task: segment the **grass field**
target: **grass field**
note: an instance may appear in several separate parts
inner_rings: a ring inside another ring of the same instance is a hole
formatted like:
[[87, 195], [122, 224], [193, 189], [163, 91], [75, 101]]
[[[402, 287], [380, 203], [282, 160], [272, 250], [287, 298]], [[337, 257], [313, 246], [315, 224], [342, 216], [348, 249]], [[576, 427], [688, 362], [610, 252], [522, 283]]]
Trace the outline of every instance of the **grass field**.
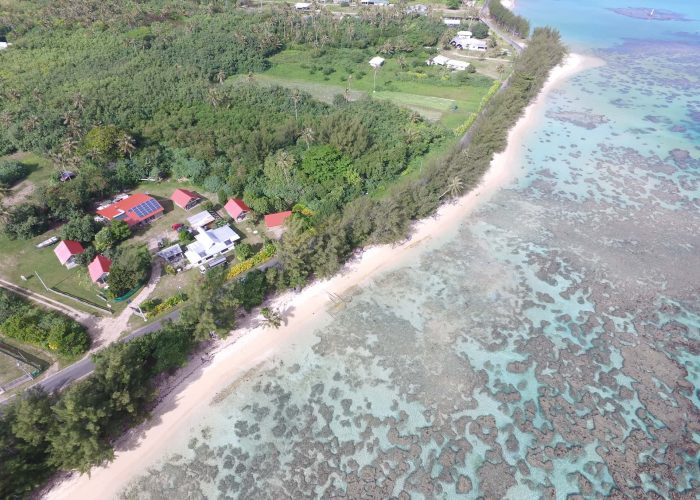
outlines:
[[23, 371], [17, 366], [17, 361], [13, 358], [6, 354], [0, 352], [0, 386], [9, 382], [23, 375]]
[[350, 98], [355, 99], [368, 95], [381, 99], [386, 99], [418, 112], [428, 119], [440, 122], [448, 128], [455, 128], [465, 121], [469, 114], [477, 110], [492, 81], [490, 77], [478, 74], [452, 73], [440, 67], [429, 67], [424, 62], [430, 55], [426, 53], [408, 58], [401, 56], [386, 59], [384, 64], [376, 73], [376, 86], [374, 71], [366, 62], [375, 54], [357, 49], [335, 49], [326, 51], [322, 57], [313, 57], [308, 50], [287, 49], [271, 58], [272, 67], [267, 72], [253, 76], [262, 83], [275, 84], [287, 87], [297, 87], [310, 93], [318, 99], [329, 102], [337, 95], [342, 95], [349, 87]]

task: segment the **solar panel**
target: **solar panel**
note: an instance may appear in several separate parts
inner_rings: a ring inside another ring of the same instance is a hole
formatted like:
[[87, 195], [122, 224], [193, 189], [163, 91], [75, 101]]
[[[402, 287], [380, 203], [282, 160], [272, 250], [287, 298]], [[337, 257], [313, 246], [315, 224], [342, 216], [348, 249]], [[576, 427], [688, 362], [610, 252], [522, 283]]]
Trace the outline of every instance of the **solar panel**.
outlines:
[[148, 200], [132, 208], [131, 210], [136, 216], [140, 218], [150, 214], [159, 209], [160, 207], [159, 203], [155, 200]]

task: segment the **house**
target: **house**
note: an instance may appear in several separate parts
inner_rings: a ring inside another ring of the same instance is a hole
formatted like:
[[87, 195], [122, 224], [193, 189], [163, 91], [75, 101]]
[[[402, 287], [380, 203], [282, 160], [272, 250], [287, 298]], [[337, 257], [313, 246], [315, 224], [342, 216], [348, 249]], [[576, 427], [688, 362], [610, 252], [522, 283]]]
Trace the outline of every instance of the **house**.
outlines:
[[467, 39], [472, 37], [473, 35], [471, 31], [465, 31], [458, 31], [457, 33], [457, 37], [459, 37]]
[[170, 198], [176, 205], [185, 210], [189, 210], [202, 201], [202, 197], [198, 193], [184, 189], [176, 189]]
[[467, 41], [467, 47], [466, 47], [468, 50], [485, 51], [488, 49], [488, 45], [485, 41], [477, 39], [472, 38]]
[[446, 62], [445, 66], [449, 69], [460, 71], [464, 71], [469, 68], [470, 64], [464, 61], [450, 59]]
[[360, 5], [365, 5], [384, 6], [389, 6], [389, 0], [360, 0]]
[[299, 3], [295, 3], [295, 9], [298, 10], [310, 10], [312, 4], [311, 3], [303, 2], [297, 2]]
[[470, 33], [470, 36], [465, 36], [459, 35], [453, 38], [450, 42], [451, 45], [458, 49], [474, 50], [479, 51], [487, 51], [488, 45], [485, 41], [477, 39], [471, 37], [471, 32], [458, 32], [461, 33]]
[[427, 61], [428, 66], [429, 65], [438, 65], [443, 66], [447, 64], [447, 63], [450, 59], [442, 55], [438, 55]]
[[198, 229], [206, 226], [210, 224], [216, 220], [213, 214], [208, 211], [202, 211], [192, 216], [187, 219], [189, 226], [194, 229]]
[[443, 23], [448, 26], [457, 26], [461, 25], [461, 19], [455, 18], [443, 18]]
[[159, 256], [165, 260], [169, 263], [175, 263], [179, 261], [183, 256], [183, 252], [182, 248], [179, 244], [175, 244], [159, 251], [157, 254]]
[[163, 215], [164, 210], [157, 200], [146, 194], [138, 193], [119, 200], [105, 207], [98, 208], [97, 214], [109, 220], [121, 220], [127, 223], [131, 227], [136, 225], [149, 223]]
[[209, 231], [199, 227], [199, 232], [195, 236], [196, 241], [188, 245], [184, 255], [192, 265], [199, 265], [214, 259], [215, 257], [224, 255], [233, 249], [235, 244], [241, 237], [228, 226], [223, 226]]
[[289, 218], [292, 214], [291, 210], [282, 212], [265, 215], [264, 220], [266, 227], [271, 229], [282, 226], [285, 222], [287, 218]]
[[231, 198], [224, 206], [224, 208], [229, 215], [235, 220], [243, 220], [246, 216], [250, 209], [244, 202], [242, 199], [236, 198]]
[[380, 67], [384, 64], [385, 60], [385, 59], [379, 56], [376, 56], [371, 59], [370, 58], [369, 64], [370, 66], [376, 69]]
[[98, 285], [105, 285], [112, 263], [110, 259], [101, 255], [97, 255], [94, 259], [88, 266], [88, 270], [91, 280]]
[[60, 263], [70, 269], [78, 265], [76, 260], [76, 256], [81, 254], [85, 251], [83, 247], [79, 242], [72, 240], [62, 240], [54, 250], [54, 252]]

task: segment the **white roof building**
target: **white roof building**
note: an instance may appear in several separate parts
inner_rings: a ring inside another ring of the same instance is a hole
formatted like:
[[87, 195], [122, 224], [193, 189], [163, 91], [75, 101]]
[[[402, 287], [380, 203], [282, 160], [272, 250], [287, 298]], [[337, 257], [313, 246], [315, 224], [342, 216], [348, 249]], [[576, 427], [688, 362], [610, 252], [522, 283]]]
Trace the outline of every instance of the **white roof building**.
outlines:
[[463, 61], [451, 59], [450, 59], [444, 64], [447, 68], [455, 70], [462, 71], [466, 70], [470, 65], [470, 63]]
[[445, 56], [441, 55], [437, 55], [430, 60], [428, 62], [429, 65], [440, 65], [442, 66], [446, 64], [450, 59]]
[[212, 214], [207, 211], [202, 211], [188, 218], [187, 220], [190, 226], [191, 227], [197, 229], [207, 225], [213, 222], [215, 218]]
[[457, 34], [458, 37], [471, 38], [473, 35], [471, 31], [458, 31]]
[[488, 49], [488, 45], [485, 41], [473, 38], [465, 39], [466, 45], [467, 50], [474, 50], [485, 51]]
[[199, 229], [199, 233], [195, 237], [196, 241], [188, 245], [185, 255], [189, 262], [194, 265], [198, 265], [208, 261], [218, 256], [226, 254], [234, 248], [235, 244], [241, 237], [228, 226], [222, 226], [222, 227], [210, 230]]
[[376, 56], [369, 60], [370, 67], [377, 68], [382, 66], [385, 60], [385, 59], [379, 56]]
[[444, 24], [450, 26], [456, 26], [461, 25], [461, 19], [453, 18], [444, 18], [443, 21]]
[[6, 49], [12, 45], [11, 43], [5, 42], [0, 42], [0, 50]]
[[295, 3], [295, 9], [298, 10], [309, 10], [311, 7], [311, 3], [305, 2], [297, 2], [299, 3]]

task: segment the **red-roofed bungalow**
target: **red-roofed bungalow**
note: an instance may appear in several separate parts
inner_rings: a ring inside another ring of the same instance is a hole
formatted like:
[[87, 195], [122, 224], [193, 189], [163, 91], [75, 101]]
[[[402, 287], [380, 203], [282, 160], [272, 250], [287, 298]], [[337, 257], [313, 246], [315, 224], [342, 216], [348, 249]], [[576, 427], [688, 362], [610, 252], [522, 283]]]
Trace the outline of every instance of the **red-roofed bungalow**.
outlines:
[[97, 255], [94, 259], [88, 266], [88, 270], [91, 280], [95, 283], [102, 285], [104, 285], [109, 274], [112, 262], [111, 260], [101, 255]]
[[244, 202], [241, 198], [233, 198], [228, 201], [224, 206], [226, 211], [233, 219], [237, 220], [241, 220], [245, 218], [250, 209]]
[[176, 189], [172, 195], [171, 198], [172, 201], [182, 209], [189, 210], [199, 203], [202, 199], [201, 195], [195, 192], [184, 189]]
[[268, 228], [275, 228], [283, 225], [287, 218], [288, 218], [292, 215], [292, 211], [285, 211], [282, 212], [265, 215], [264, 220], [265, 223]]
[[85, 248], [77, 241], [71, 240], [62, 240], [54, 250], [54, 252], [60, 263], [70, 269], [78, 265], [75, 257], [83, 253]]
[[164, 210], [157, 200], [146, 194], [138, 193], [116, 202], [106, 207], [96, 210], [99, 215], [110, 220], [120, 220], [124, 221], [130, 226], [134, 226], [143, 223], [148, 223], [163, 215]]

